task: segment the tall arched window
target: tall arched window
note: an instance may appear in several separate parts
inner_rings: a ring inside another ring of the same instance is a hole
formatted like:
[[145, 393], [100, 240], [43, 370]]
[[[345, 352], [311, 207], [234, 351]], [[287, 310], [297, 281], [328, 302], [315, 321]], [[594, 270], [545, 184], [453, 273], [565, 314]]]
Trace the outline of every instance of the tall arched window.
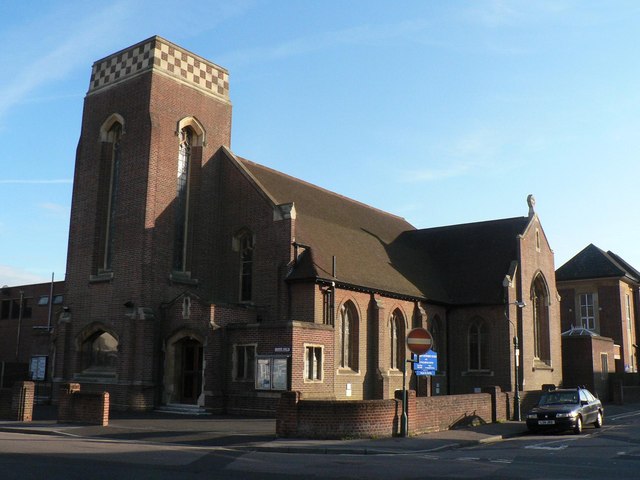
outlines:
[[186, 269], [188, 233], [189, 203], [189, 181], [191, 161], [191, 151], [193, 140], [193, 130], [189, 127], [184, 127], [179, 132], [179, 141], [177, 171], [177, 186], [175, 208], [174, 258], [173, 265], [174, 271], [184, 272]]
[[468, 335], [469, 370], [490, 370], [490, 361], [489, 332], [487, 324], [482, 319], [478, 318], [471, 323], [469, 328]]
[[390, 325], [390, 336], [391, 368], [394, 369], [402, 369], [405, 358], [405, 323], [404, 318], [400, 310], [396, 309], [391, 316]]
[[122, 125], [115, 121], [107, 133], [107, 141], [111, 146], [110, 151], [109, 174], [109, 188], [107, 206], [104, 245], [104, 252], [102, 270], [111, 270], [113, 257], [114, 243], [114, 220], [117, 204], [118, 184], [118, 180], [120, 165], [120, 141], [122, 133]]
[[238, 238], [240, 259], [240, 302], [248, 302], [252, 300], [253, 268], [253, 261], [254, 243], [252, 233], [248, 231], [244, 231]]
[[115, 247], [116, 215], [118, 208], [119, 174], [121, 163], [121, 140], [124, 133], [124, 118], [116, 112], [107, 118], [101, 126], [100, 133], [101, 151], [97, 167], [98, 177], [98, 183], [96, 191], [95, 227], [96, 231], [95, 246], [91, 260], [93, 273], [102, 274], [112, 275]]
[[349, 300], [340, 308], [339, 349], [339, 368], [347, 368], [356, 371], [358, 370], [358, 362], [359, 344], [358, 340], [359, 330], [359, 324], [357, 311], [354, 304]]
[[535, 358], [546, 362], [550, 360], [549, 318], [549, 297], [547, 284], [542, 274], [538, 274], [533, 281], [531, 289], [531, 298], [533, 309], [533, 318], [534, 354]]

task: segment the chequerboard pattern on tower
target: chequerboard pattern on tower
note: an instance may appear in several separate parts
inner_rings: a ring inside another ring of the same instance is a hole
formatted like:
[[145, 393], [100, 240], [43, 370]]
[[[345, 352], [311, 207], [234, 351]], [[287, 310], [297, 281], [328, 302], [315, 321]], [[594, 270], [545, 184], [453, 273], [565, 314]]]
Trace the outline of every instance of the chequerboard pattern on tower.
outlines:
[[89, 93], [131, 77], [153, 68], [158, 71], [178, 78], [209, 93], [228, 99], [229, 95], [229, 75], [226, 70], [159, 37], [153, 37], [138, 44], [97, 61], [93, 64]]

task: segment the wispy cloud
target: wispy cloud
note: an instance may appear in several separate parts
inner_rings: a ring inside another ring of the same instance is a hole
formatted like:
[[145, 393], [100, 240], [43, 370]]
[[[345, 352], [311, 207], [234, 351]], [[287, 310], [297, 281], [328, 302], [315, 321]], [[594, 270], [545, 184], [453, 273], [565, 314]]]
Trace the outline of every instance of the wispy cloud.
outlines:
[[406, 171], [402, 176], [402, 181], [409, 183], [427, 182], [462, 176], [468, 174], [474, 170], [476, 166], [472, 163], [462, 162], [458, 162], [443, 168], [426, 168]]
[[401, 181], [408, 183], [427, 182], [475, 174], [479, 171], [494, 168], [496, 162], [505, 148], [506, 142], [499, 133], [488, 129], [480, 129], [465, 133], [456, 139], [452, 139], [449, 144], [433, 147], [425, 156], [434, 160], [429, 160], [430, 165], [424, 168], [408, 169], [400, 175]]
[[46, 277], [29, 272], [25, 270], [6, 265], [0, 265], [0, 286], [14, 286], [45, 282], [49, 280]]
[[474, 22], [492, 28], [505, 27], [513, 27], [541, 19], [546, 19], [548, 22], [549, 16], [555, 16], [564, 14], [572, 8], [573, 2], [560, 0], [541, 0], [534, 2], [526, 0], [487, 0], [473, 2], [473, 6], [466, 11], [466, 15]]
[[[116, 33], [113, 26], [129, 14], [124, 1], [116, 2], [98, 10], [92, 10], [91, 14], [78, 21], [72, 21], [64, 16], [69, 12], [54, 11], [48, 20], [52, 20], [59, 16], [54, 30], [40, 31], [41, 41], [36, 43], [39, 48], [25, 49], [22, 56], [15, 56], [6, 60], [12, 63], [12, 75], [7, 75], [0, 85], [0, 118], [4, 117], [10, 109], [24, 101], [31, 92], [52, 81], [63, 77], [75, 68], [86, 65], [95, 48]], [[22, 31], [15, 31], [11, 33], [14, 40], [19, 40], [21, 36], [32, 39], [35, 25], [22, 25]]]
[[72, 184], [74, 180], [70, 179], [0, 179], [0, 184], [15, 184], [19, 185], [40, 184]]
[[490, 27], [494, 27], [514, 24], [521, 17], [521, 13], [516, 7], [516, 3], [511, 0], [488, 0], [490, 1], [476, 3], [471, 11], [472, 16], [478, 21], [483, 24]]
[[52, 203], [42, 203], [37, 205], [42, 209], [51, 213], [55, 215], [67, 215], [69, 211], [67, 207], [63, 205]]
[[296, 56], [346, 45], [369, 45], [391, 41], [395, 39], [409, 38], [426, 29], [429, 25], [427, 21], [418, 19], [405, 21], [393, 24], [381, 25], [362, 25], [340, 30], [330, 31], [304, 37], [299, 37], [289, 41], [274, 45], [256, 48], [235, 51], [220, 59], [221, 63], [252, 63], [256, 61], [274, 60]]

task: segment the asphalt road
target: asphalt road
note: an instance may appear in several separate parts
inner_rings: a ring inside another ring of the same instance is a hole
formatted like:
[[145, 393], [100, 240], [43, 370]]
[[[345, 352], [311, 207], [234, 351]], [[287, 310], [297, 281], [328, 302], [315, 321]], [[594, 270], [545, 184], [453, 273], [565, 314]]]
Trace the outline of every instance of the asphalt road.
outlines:
[[97, 438], [93, 439], [12, 433], [0, 433], [0, 479], [117, 479], [280, 479], [411, 479], [434, 478], [545, 479], [577, 478], [584, 479], [640, 479], [640, 412], [608, 418], [602, 429], [587, 428], [580, 436], [570, 434], [528, 435], [496, 443], [460, 449], [425, 451], [409, 454], [373, 455], [331, 455], [246, 452], [218, 447], [178, 445]]

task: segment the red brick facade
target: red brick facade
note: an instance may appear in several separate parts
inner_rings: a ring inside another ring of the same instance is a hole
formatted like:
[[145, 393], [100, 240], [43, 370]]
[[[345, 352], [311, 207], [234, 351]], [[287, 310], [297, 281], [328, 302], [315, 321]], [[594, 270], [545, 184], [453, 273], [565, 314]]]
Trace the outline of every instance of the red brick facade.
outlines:
[[[637, 339], [637, 295], [638, 287], [629, 282], [614, 278], [604, 278], [600, 279], [588, 279], [576, 281], [563, 281], [558, 289], [562, 299], [562, 330], [566, 331], [574, 327], [582, 327], [580, 315], [580, 294], [592, 294], [594, 299], [594, 317], [595, 325], [594, 332], [604, 337], [610, 338], [619, 348], [620, 353], [615, 358], [612, 356], [609, 361], [617, 373], [632, 373], [638, 371], [638, 353], [633, 346]], [[627, 297], [629, 302], [629, 310], [627, 310]]]
[[[407, 384], [421, 396], [471, 393], [496, 384], [505, 392], [514, 389], [514, 346], [504, 304], [521, 340], [520, 387], [526, 390], [561, 381], [558, 303], [554, 279], [553, 255], [535, 214], [505, 224], [525, 227], [507, 239], [511, 256], [493, 284], [501, 292], [502, 275], [512, 275], [504, 297], [485, 302], [431, 300], [419, 287], [437, 280], [426, 265], [416, 268], [422, 256], [396, 239], [389, 228], [411, 228], [404, 220], [323, 191], [324, 198], [348, 207], [391, 238], [390, 243], [374, 240], [389, 258], [371, 255], [359, 271], [359, 258], [339, 257], [340, 267], [364, 281], [345, 281], [317, 263], [337, 255], [321, 248], [338, 228], [348, 232], [346, 242], [358, 255], [346, 226], [316, 221], [316, 205], [308, 205], [307, 224], [299, 219], [294, 201], [308, 185], [261, 170], [230, 152], [231, 106], [228, 96], [228, 72], [156, 36], [95, 63], [91, 86], [85, 100], [82, 129], [77, 152], [71, 220], [64, 310], [55, 319], [55, 383], [81, 383], [83, 393], [109, 392], [111, 408], [135, 410], [176, 403], [197, 405], [216, 412], [273, 414], [282, 391], [296, 391], [305, 399], [337, 401], [387, 399], [394, 410], [396, 392], [403, 387], [403, 360], [411, 358], [403, 340], [410, 328], [423, 327], [433, 332], [439, 367], [433, 378], [410, 378]], [[480, 320], [484, 323], [482, 368], [472, 365], [471, 327]], [[176, 181], [184, 160], [178, 154], [185, 127], [193, 135], [185, 184]], [[534, 331], [534, 281], [544, 295], [542, 324]], [[281, 199], [258, 180], [258, 171], [281, 187]], [[311, 231], [319, 238], [313, 248], [296, 243]], [[123, 130], [119, 141], [112, 140], [110, 128], [117, 123]], [[395, 247], [412, 255], [391, 263]], [[250, 299], [242, 298], [246, 293], [246, 264], [250, 270]], [[314, 273], [309, 277], [300, 265], [305, 261]], [[187, 191], [187, 208], [180, 201], [181, 191]], [[516, 308], [515, 301], [525, 301], [529, 307]], [[354, 237], [365, 229], [352, 227]], [[180, 255], [181, 267], [175, 267], [176, 254]], [[461, 289], [454, 284], [448, 286], [454, 293]], [[509, 271], [509, 260], [518, 267]]]

